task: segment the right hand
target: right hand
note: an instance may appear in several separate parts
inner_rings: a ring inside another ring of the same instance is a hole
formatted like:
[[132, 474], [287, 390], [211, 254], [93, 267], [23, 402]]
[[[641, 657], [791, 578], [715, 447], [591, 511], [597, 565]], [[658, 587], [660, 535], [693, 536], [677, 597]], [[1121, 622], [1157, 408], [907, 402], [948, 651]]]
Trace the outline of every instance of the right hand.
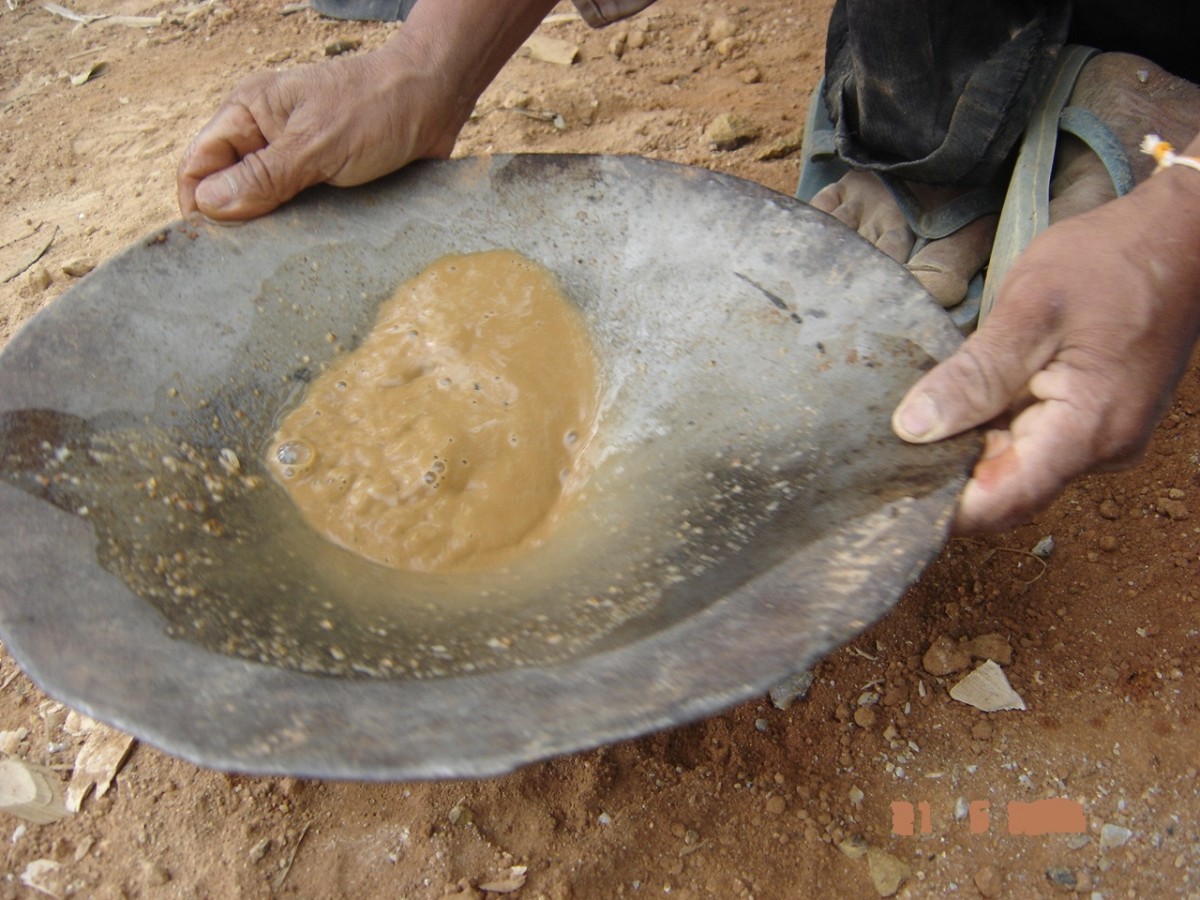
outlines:
[[403, 47], [387, 46], [364, 56], [247, 77], [237, 83], [228, 98], [189, 145], [177, 170], [178, 203], [184, 216], [196, 211], [213, 220], [245, 220], [266, 214], [311, 185], [322, 183], [345, 186], [362, 184], [396, 170], [417, 158], [448, 157], [470, 107], [465, 112], [443, 95], [445, 85]]

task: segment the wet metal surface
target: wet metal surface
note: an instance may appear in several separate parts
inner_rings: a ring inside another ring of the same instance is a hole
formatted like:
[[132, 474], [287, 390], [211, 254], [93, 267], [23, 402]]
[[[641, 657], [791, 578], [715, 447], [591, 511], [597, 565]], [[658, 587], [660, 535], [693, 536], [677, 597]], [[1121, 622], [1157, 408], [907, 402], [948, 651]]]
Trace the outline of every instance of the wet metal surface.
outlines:
[[[480, 775], [688, 721], [754, 695], [827, 652], [885, 612], [940, 548], [977, 446], [973, 437], [926, 448], [903, 445], [888, 429], [889, 411], [918, 374], [955, 347], [959, 333], [903, 270], [828, 218], [765, 188], [702, 170], [628, 157], [521, 156], [421, 164], [385, 181], [354, 190], [316, 190], [267, 219], [236, 228], [177, 222], [114, 258], [37, 316], [0, 354], [0, 634], [16, 658], [47, 692], [170, 752], [215, 768], [329, 777], [406, 778]], [[363, 337], [381, 300], [440, 255], [510, 247], [551, 268], [586, 318], [601, 358], [606, 389], [589, 493], [542, 548], [502, 572], [425, 576], [380, 568], [323, 541], [306, 528], [261, 462], [278, 417], [325, 362]]]

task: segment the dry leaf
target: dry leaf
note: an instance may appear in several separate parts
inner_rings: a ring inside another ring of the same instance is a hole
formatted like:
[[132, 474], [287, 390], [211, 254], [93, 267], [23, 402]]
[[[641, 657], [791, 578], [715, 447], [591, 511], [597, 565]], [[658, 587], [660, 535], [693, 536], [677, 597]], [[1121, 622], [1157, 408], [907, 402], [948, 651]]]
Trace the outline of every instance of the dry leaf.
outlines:
[[73, 86], [79, 86], [104, 73], [108, 68], [109, 64], [105, 61], [100, 61], [93, 64], [87, 69], [75, 75], [70, 75], [70, 81]]

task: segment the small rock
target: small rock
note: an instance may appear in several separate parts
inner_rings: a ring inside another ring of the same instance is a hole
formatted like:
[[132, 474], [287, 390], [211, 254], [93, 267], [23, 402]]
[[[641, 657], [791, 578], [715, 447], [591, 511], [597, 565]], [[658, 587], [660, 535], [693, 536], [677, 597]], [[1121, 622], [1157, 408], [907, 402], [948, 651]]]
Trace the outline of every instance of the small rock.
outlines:
[[874, 887], [880, 897], [889, 897], [895, 894], [903, 883], [911, 876], [911, 868], [895, 856], [883, 850], [876, 848], [871, 848], [867, 850], [868, 871]]
[[961, 648], [974, 659], [989, 659], [1003, 666], [1012, 664], [1013, 654], [1011, 644], [1003, 635], [996, 633], [989, 633], [977, 637], [965, 643]]
[[1057, 866], [1051, 866], [1046, 871], [1046, 875], [1052, 885], [1061, 890], [1068, 892], [1073, 892], [1077, 884], [1077, 880], [1073, 871], [1065, 867]]
[[1107, 552], [1112, 552], [1118, 549], [1119, 543], [1116, 537], [1112, 535], [1103, 535], [1098, 541], [1098, 545], [1101, 550]]
[[1132, 836], [1132, 831], [1124, 827], [1112, 824], [1106, 824], [1101, 828], [1099, 844], [1102, 850], [1106, 850], [1118, 848], [1125, 845]]
[[782, 796], [773, 796], [767, 800], [765, 808], [767, 812], [773, 815], [778, 815], [783, 813], [786, 809], [786, 802]]
[[513, 90], [508, 93], [502, 102], [503, 109], [528, 109], [532, 102], [532, 97], [529, 93], [519, 90]]
[[771, 701], [778, 709], [786, 710], [797, 700], [802, 699], [806, 696], [813, 682], [813, 674], [811, 670], [807, 670], [794, 675], [772, 688], [769, 693]]
[[1049, 559], [1055, 549], [1055, 542], [1053, 536], [1047, 535], [1038, 541], [1031, 551], [1034, 556], [1044, 560]]
[[983, 897], [990, 898], [999, 896], [1002, 886], [999, 874], [992, 866], [985, 866], [976, 873], [973, 880], [978, 891]]
[[159, 886], [164, 885], [171, 881], [173, 875], [162, 864], [151, 860], [142, 860], [141, 867], [145, 881], [148, 885]]
[[869, 729], [873, 727], [877, 720], [877, 715], [874, 709], [869, 706], [860, 706], [855, 710], [853, 718], [856, 724], [863, 729]]
[[76, 257], [66, 261], [62, 264], [61, 269], [64, 273], [71, 277], [81, 277], [92, 271], [96, 266], [96, 261], [88, 257]]
[[739, 41], [732, 37], [728, 37], [716, 43], [714, 49], [721, 57], [730, 57], [739, 49], [741, 45]]
[[1160, 515], [1164, 515], [1175, 521], [1190, 519], [1190, 512], [1186, 504], [1180, 500], [1164, 497], [1157, 500], [1155, 506], [1156, 510]]
[[324, 47], [324, 55], [328, 57], [338, 56], [358, 49], [361, 45], [362, 41], [358, 39], [344, 39], [331, 42]]
[[763, 718], [755, 719], [755, 729], [761, 733], [766, 733], [769, 729], [769, 723], [767, 719]]
[[717, 45], [722, 41], [734, 37], [737, 33], [737, 26], [735, 22], [726, 17], [717, 17], [710, 26], [706, 35], [709, 42], [713, 45]]
[[944, 676], [962, 670], [970, 664], [970, 656], [947, 636], [941, 634], [931, 645], [922, 658], [923, 668], [929, 673], [936, 676]]
[[971, 733], [973, 739], [982, 741], [989, 740], [992, 736], [993, 730], [991, 724], [987, 722], [979, 722], [972, 726]]
[[619, 59], [623, 56], [627, 45], [629, 34], [628, 30], [622, 30], [617, 32], [608, 44], [608, 50], [609, 54]]
[[843, 840], [837, 844], [837, 848], [845, 855], [852, 860], [856, 860], [861, 858], [867, 854], [869, 849], [865, 839], [859, 836], [852, 836]]
[[626, 40], [626, 46], [630, 49], [640, 49], [644, 47], [647, 41], [646, 32], [641, 29], [633, 29], [629, 34]]
[[1078, 850], [1088, 845], [1091, 841], [1090, 835], [1082, 834], [1075, 834], [1068, 838], [1066, 842], [1067, 848], [1071, 850]]
[[759, 153], [757, 158], [762, 161], [781, 159], [797, 151], [803, 146], [804, 129], [801, 127], [781, 137], [767, 143]]
[[24, 296], [35, 296], [48, 288], [53, 282], [52, 276], [45, 266], [40, 263], [34, 263], [25, 273], [21, 284], [20, 291]]
[[760, 127], [744, 117], [731, 113], [722, 113], [711, 121], [705, 131], [705, 138], [714, 149], [728, 151], [736, 149], [758, 137], [761, 132]]
[[1121, 508], [1117, 502], [1110, 497], [1099, 504], [1099, 513], [1103, 518], [1111, 520], [1116, 520], [1120, 518], [1122, 513]]
[[738, 79], [746, 84], [759, 84], [762, 80], [762, 75], [761, 70], [754, 66], [750, 66], [738, 72]]
[[853, 806], [859, 806], [862, 802], [865, 796], [864, 792], [856, 786], [852, 786], [848, 792], [848, 799]]

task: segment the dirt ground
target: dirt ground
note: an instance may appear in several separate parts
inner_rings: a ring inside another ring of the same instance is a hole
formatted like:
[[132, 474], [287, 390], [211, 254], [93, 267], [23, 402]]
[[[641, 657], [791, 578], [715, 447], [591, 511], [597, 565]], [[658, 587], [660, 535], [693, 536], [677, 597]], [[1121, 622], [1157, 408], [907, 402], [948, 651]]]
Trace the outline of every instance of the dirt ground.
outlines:
[[[1200, 369], [1191, 368], [1143, 464], [1128, 473], [1082, 479], [1040, 519], [1001, 537], [952, 541], [888, 617], [819, 665], [809, 696], [781, 711], [766, 697], [672, 732], [535, 765], [489, 781], [381, 785], [250, 778], [202, 770], [138, 743], [106, 795], [88, 798], [79, 814], [42, 826], [1, 814], [2, 897], [462, 897], [587, 898], [665, 895], [692, 898], [873, 897], [901, 883], [896, 896], [1200, 896], [1198, 569], [1200, 493]], [[80, 271], [176, 217], [173, 171], [186, 143], [241, 74], [321, 59], [335, 40], [377, 46], [399, 25], [330, 22], [307, 10], [284, 15], [282, 1], [214, 0], [184, 8], [151, 0], [74, 0], [76, 12], [162, 17], [158, 25], [99, 20], [85, 26], [24, 0], [7, 0], [0, 13], [0, 279], [8, 276], [54, 234], [42, 260], [0, 286], [0, 335], [4, 340], [75, 281], [63, 268]], [[664, 0], [631, 23], [596, 32], [571, 19], [544, 25], [541, 32], [579, 45], [578, 60], [569, 67], [518, 57], [485, 95], [455, 152], [573, 151], [636, 153], [719, 169], [789, 192], [798, 174], [796, 153], [763, 160], [770, 142], [796, 131], [820, 69], [829, 0], [749, 0], [745, 5]], [[82, 742], [78, 720], [28, 682], [8, 656], [0, 658], [0, 749], [69, 777]], [[957, 642], [990, 634], [1026, 710], [986, 714], [948, 697], [960, 674], [931, 675], [922, 658], [938, 636]], [[1009, 834], [1009, 803], [1064, 797], [1083, 808], [1084, 833]], [[713, 118], [735, 111], [761, 129], [761, 136], [736, 151], [714, 151], [702, 133]], [[893, 802], [928, 803], [928, 833], [893, 834]], [[988, 828], [966, 813], [972, 801], [989, 802]], [[1055, 548], [1044, 562], [1029, 552], [1049, 535]]]

